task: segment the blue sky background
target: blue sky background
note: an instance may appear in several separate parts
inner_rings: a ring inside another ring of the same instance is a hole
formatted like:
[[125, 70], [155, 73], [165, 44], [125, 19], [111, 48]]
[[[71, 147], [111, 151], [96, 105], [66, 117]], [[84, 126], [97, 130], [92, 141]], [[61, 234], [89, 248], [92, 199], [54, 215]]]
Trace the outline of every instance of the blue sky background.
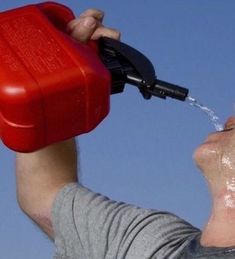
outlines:
[[[191, 159], [193, 151], [214, 128], [207, 118], [203, 113], [183, 102], [179, 102], [171, 99], [163, 100], [154, 97], [149, 101], [144, 100], [135, 87], [126, 85], [125, 93], [111, 97], [111, 112], [98, 128], [89, 134], [79, 137], [81, 153], [81, 178], [85, 185], [114, 199], [136, 204], [141, 206], [171, 211], [184, 218], [198, 227], [202, 227], [207, 219], [210, 209], [210, 198], [203, 178]], [[122, 40], [143, 52], [154, 63], [158, 78], [190, 88], [190, 95], [215, 110], [223, 122], [229, 115], [234, 114], [235, 92], [234, 88], [235, 82], [234, 72], [235, 62], [235, 18], [234, 13], [235, 1], [231, 0], [141, 0], [114, 1], [106, 0], [72, 0], [68, 1], [57, 1], [71, 7], [77, 15], [82, 11], [90, 7], [96, 7], [106, 12], [105, 24], [119, 29], [122, 33]], [[0, 244], [1, 258], [14, 259], [35, 258], [33, 259], [52, 258], [53, 252], [53, 244], [39, 231], [35, 225], [22, 214], [17, 205], [15, 196], [14, 153], [1, 144], [0, 149], [1, 176], [0, 189]], [[12, 1], [0, 1], [2, 11], [8, 9], [32, 3], [32, 1]]]

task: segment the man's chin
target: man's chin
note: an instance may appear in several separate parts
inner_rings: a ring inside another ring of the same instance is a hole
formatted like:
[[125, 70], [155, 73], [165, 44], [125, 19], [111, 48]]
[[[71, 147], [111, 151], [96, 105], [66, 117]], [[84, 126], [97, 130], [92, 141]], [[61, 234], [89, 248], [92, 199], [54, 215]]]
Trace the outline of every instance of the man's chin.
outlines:
[[212, 167], [215, 165], [216, 159], [218, 155], [217, 149], [214, 141], [209, 140], [205, 140], [207, 141], [205, 142], [195, 149], [197, 150], [194, 151], [193, 158], [195, 162], [195, 163], [200, 170], [204, 171], [211, 167]]

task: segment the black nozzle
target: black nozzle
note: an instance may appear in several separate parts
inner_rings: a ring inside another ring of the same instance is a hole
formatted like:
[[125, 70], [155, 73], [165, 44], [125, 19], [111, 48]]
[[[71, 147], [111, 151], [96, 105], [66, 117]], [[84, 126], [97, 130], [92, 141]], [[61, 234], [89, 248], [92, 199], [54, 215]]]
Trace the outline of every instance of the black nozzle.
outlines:
[[162, 98], [170, 97], [179, 100], [184, 101], [188, 94], [189, 90], [183, 87], [160, 80], [156, 79], [155, 70], [151, 62], [141, 53], [135, 49], [128, 45], [117, 40], [111, 39], [105, 37], [100, 40], [100, 47], [101, 51], [100, 55], [103, 62], [108, 69], [111, 73], [112, 77], [112, 83], [111, 94], [123, 92], [125, 84], [128, 83], [137, 86], [139, 90], [145, 99], [149, 99], [153, 96], [156, 96]]
[[188, 95], [189, 90], [186, 88], [170, 83], [160, 80], [156, 79], [155, 81], [155, 85], [148, 90], [148, 92], [155, 96], [162, 97], [162, 98], [169, 97], [179, 100], [184, 101]]
[[137, 86], [145, 99], [149, 99], [153, 96], [159, 97], [165, 99], [167, 98], [165, 97], [170, 97], [178, 100], [185, 101], [188, 95], [189, 90], [186, 88], [170, 83], [157, 79], [156, 78], [153, 85], [149, 85], [139, 77], [135, 75], [127, 75], [127, 77], [126, 82], [133, 85]]

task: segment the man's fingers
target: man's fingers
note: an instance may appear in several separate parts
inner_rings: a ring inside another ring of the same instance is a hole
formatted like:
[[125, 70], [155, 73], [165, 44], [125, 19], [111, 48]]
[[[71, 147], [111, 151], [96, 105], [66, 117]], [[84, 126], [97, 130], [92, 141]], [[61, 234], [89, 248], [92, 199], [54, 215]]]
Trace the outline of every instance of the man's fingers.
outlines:
[[68, 29], [72, 37], [73, 37], [79, 41], [84, 42], [85, 42], [90, 39], [99, 24], [99, 22], [94, 18], [90, 16], [86, 17], [82, 17], [73, 21], [68, 25]]
[[95, 18], [96, 19], [100, 22], [102, 22], [104, 17], [104, 12], [100, 10], [96, 9], [89, 9], [85, 11], [79, 16], [82, 17], [86, 17], [90, 16]]
[[73, 37], [77, 40], [82, 42], [86, 42], [91, 39], [92, 40], [97, 40], [102, 37], [107, 37], [119, 40], [120, 38], [120, 32], [114, 29], [109, 28], [102, 26], [102, 22], [104, 15], [105, 14], [101, 11], [96, 9], [89, 9], [84, 12], [76, 19], [73, 20], [68, 24], [67, 29], [68, 31], [71, 35]]
[[120, 32], [118, 30], [105, 27], [98, 27], [94, 32], [91, 37], [92, 40], [97, 40], [102, 37], [106, 37], [118, 40], [120, 40], [120, 36], [121, 36]]
[[68, 24], [67, 28], [69, 32], [72, 32], [75, 28], [81, 21], [82, 20], [87, 17], [91, 17], [95, 19], [101, 24], [104, 17], [104, 12], [101, 11], [96, 9], [89, 9], [84, 12], [77, 18], [73, 20]]

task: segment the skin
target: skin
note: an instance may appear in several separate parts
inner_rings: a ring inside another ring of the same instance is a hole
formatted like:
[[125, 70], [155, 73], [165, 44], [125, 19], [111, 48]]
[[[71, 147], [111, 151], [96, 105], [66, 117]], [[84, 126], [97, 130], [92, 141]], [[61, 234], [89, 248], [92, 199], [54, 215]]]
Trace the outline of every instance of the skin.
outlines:
[[[29, 154], [17, 153], [16, 156], [16, 168], [17, 196], [20, 207], [33, 221], [35, 221], [48, 236], [53, 239], [54, 235], [51, 220], [51, 210], [53, 202], [59, 190], [65, 185], [69, 183], [78, 181], [77, 168], [77, 150], [75, 140], [72, 139], [67, 141], [61, 142]], [[67, 28], [68, 33], [77, 40], [85, 44], [89, 39], [96, 40], [103, 36], [115, 39], [120, 39], [120, 33], [116, 30], [105, 27], [101, 24], [104, 16], [104, 12], [94, 9], [90, 9], [82, 13], [80, 17], [70, 22]]]
[[203, 144], [196, 149], [194, 156], [197, 166], [199, 167], [206, 179], [211, 193], [212, 203], [212, 209], [210, 217], [202, 233], [201, 242], [202, 246], [207, 246], [226, 247], [235, 246], [235, 116], [229, 118], [225, 124], [224, 131], [210, 134]]

